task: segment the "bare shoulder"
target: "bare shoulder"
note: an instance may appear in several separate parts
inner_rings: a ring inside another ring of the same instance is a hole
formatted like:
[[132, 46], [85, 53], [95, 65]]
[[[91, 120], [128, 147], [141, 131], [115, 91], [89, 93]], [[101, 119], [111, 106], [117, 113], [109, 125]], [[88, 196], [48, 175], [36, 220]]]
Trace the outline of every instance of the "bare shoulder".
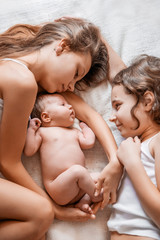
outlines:
[[16, 67], [11, 64], [10, 65], [6, 64], [0, 64], [0, 94], [3, 95], [7, 92], [14, 91], [18, 92], [18, 90], [22, 90], [25, 91], [30, 90], [37, 91], [38, 87], [36, 81], [32, 72], [28, 69], [26, 69], [22, 66], [18, 66]]

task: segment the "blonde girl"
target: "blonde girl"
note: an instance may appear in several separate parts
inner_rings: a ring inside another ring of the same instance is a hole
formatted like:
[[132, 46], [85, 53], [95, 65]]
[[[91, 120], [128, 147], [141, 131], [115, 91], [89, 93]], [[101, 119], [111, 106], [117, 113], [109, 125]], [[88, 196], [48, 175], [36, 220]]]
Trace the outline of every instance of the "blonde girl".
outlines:
[[[46, 232], [53, 220], [54, 216], [62, 220], [76, 220], [83, 221], [91, 218], [91, 215], [74, 208], [64, 208], [57, 206], [51, 201], [46, 193], [35, 183], [22, 164], [21, 157], [26, 136], [28, 120], [38, 92], [45, 91], [50, 93], [57, 92], [73, 91], [76, 83], [82, 79], [88, 85], [93, 85], [103, 80], [108, 78], [110, 69], [110, 76], [119, 71], [124, 65], [120, 59], [108, 45], [108, 52], [106, 46], [102, 40], [99, 29], [91, 23], [83, 19], [67, 18], [63, 18], [56, 21], [35, 26], [27, 25], [17, 25], [12, 27], [0, 35], [0, 95], [1, 113], [0, 136], [0, 171], [7, 180], [0, 178], [0, 235], [1, 239], [10, 240], [44, 240]], [[77, 115], [89, 124], [93, 129], [103, 144], [111, 163], [107, 169], [109, 178], [106, 182], [105, 186], [109, 183], [107, 188], [110, 196], [111, 188], [115, 192], [121, 173], [121, 169], [115, 156], [116, 145], [112, 135], [106, 125], [97, 113], [80, 99], [74, 95], [68, 95], [69, 100], [74, 102], [74, 107], [77, 111]], [[93, 120], [95, 118], [103, 123], [100, 125], [106, 129], [101, 132], [101, 129], [96, 129]], [[103, 173], [101, 183], [106, 181]], [[107, 59], [110, 58], [110, 66]], [[113, 184], [111, 179], [115, 179]], [[105, 137], [102, 136], [104, 131]]]

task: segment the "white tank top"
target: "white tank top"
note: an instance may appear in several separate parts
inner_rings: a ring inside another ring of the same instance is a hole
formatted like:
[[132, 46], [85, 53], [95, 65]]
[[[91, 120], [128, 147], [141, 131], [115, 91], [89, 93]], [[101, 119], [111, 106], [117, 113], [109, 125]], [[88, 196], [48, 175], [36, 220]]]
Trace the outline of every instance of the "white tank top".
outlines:
[[19, 64], [23, 66], [28, 69], [28, 68], [25, 64], [18, 60], [10, 58], [2, 58], [4, 59], [0, 59], [0, 61], [11, 61]]
[[[141, 236], [150, 237], [155, 239], [160, 240], [160, 230], [154, 223], [147, 215], [144, 210], [141, 204], [136, 192], [128, 175], [126, 171], [119, 190], [117, 202], [113, 206], [113, 211], [109, 220], [107, 224], [110, 231], [115, 231], [122, 234], [134, 235]], [[156, 187], [155, 166], [155, 160], [152, 156], [149, 150], [149, 143], [157, 134], [152, 137], [141, 143], [141, 160], [145, 169], [147, 174]], [[136, 168], [135, 170], [135, 177], [136, 175]]]

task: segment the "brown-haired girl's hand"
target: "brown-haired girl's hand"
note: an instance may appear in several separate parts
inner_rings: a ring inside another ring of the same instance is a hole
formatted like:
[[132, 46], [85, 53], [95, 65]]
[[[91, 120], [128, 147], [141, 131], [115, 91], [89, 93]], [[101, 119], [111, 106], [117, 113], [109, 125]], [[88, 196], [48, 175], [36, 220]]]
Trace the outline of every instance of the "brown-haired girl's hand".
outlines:
[[102, 171], [99, 176], [97, 183], [96, 189], [96, 193], [94, 194], [99, 194], [102, 188], [103, 188], [103, 200], [101, 204], [101, 209], [102, 209], [108, 204], [112, 204], [116, 202], [117, 190], [120, 182], [121, 176], [122, 178], [123, 168], [121, 164], [120, 164], [118, 160], [114, 161], [115, 160], [111, 160], [107, 165]]
[[97, 210], [95, 205], [93, 210], [94, 214], [92, 214], [86, 213], [77, 208], [76, 209], [73, 205], [71, 206], [60, 206], [54, 203], [55, 218], [59, 219], [60, 220], [67, 221], [71, 221], [84, 222], [88, 220], [93, 220], [97, 217], [95, 217], [95, 213], [96, 213], [98, 209]]

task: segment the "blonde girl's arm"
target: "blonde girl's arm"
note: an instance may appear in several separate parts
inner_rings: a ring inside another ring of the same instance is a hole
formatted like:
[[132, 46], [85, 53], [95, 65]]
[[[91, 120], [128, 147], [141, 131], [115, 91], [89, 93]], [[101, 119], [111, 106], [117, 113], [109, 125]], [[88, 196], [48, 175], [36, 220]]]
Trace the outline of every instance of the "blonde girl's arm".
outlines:
[[126, 68], [126, 66], [120, 57], [113, 49], [103, 37], [102, 36], [102, 40], [105, 44], [108, 50], [109, 58], [109, 77], [110, 83], [114, 77], [115, 77], [117, 73], [121, 71], [122, 69]]
[[[59, 206], [53, 203], [46, 192], [40, 187], [36, 184], [24, 167], [21, 161], [21, 155], [24, 147], [29, 116], [34, 104], [37, 93], [37, 85], [33, 77], [25, 78], [27, 77], [23, 76], [23, 81], [21, 77], [19, 80], [15, 77], [11, 79], [2, 82], [2, 84], [0, 80], [0, 86], [3, 91], [4, 107], [2, 119], [0, 127], [0, 168], [2, 173], [6, 178], [35, 192], [36, 192], [49, 200], [53, 206], [56, 218], [63, 220], [72, 221], [85, 221], [92, 218], [91, 214], [85, 213], [79, 209], [72, 207], [68, 208]], [[12, 76], [16, 76], [13, 73]]]
[[40, 133], [39, 128], [41, 124], [41, 121], [37, 118], [33, 118], [35, 119], [30, 119], [29, 124], [29, 126], [27, 130], [27, 134], [24, 148], [24, 154], [27, 156], [31, 156], [35, 154], [38, 150], [42, 142], [42, 138]]
[[3, 112], [0, 129], [0, 165], [2, 174], [8, 179], [16, 183], [34, 191], [46, 197], [47, 195], [33, 180], [24, 167], [21, 161], [21, 156], [25, 142], [27, 127], [29, 116], [34, 104], [37, 92], [37, 85], [34, 78], [31, 73], [29, 75], [28, 73], [24, 76], [16, 76], [16, 74], [10, 74], [12, 77], [4, 75], [5, 81], [0, 82], [1, 88], [3, 92], [3, 96], [4, 104]]
[[109, 202], [114, 202], [116, 199], [116, 193], [123, 170], [122, 166], [119, 162], [116, 156], [117, 146], [115, 140], [111, 131], [105, 121], [100, 114], [99, 114], [85, 102], [78, 96], [73, 93], [67, 92], [63, 93], [63, 95], [66, 99], [73, 107], [76, 113], [76, 117], [80, 120], [84, 122], [92, 129], [102, 146], [109, 160], [109, 164], [104, 168], [99, 177], [97, 187], [97, 194], [99, 193], [102, 187], [103, 187], [104, 193], [104, 200], [101, 207], [102, 208]]
[[[89, 127], [93, 130], [99, 141], [103, 147], [109, 160], [109, 164], [104, 168], [99, 177], [97, 184], [97, 194], [101, 193], [100, 192], [103, 186], [104, 194], [104, 198], [101, 206], [102, 210], [107, 203], [114, 203], [116, 200], [117, 189], [123, 172], [123, 167], [119, 162], [116, 156], [116, 152], [117, 148], [115, 140], [108, 126], [102, 117], [91, 108], [79, 98], [71, 93], [65, 93], [65, 95], [73, 106], [74, 109], [76, 110], [77, 118], [87, 123]], [[111, 81], [118, 72], [126, 67], [122, 60], [102, 36], [102, 40], [105, 44], [108, 50], [109, 58], [109, 79], [106, 79], [106, 81]]]

